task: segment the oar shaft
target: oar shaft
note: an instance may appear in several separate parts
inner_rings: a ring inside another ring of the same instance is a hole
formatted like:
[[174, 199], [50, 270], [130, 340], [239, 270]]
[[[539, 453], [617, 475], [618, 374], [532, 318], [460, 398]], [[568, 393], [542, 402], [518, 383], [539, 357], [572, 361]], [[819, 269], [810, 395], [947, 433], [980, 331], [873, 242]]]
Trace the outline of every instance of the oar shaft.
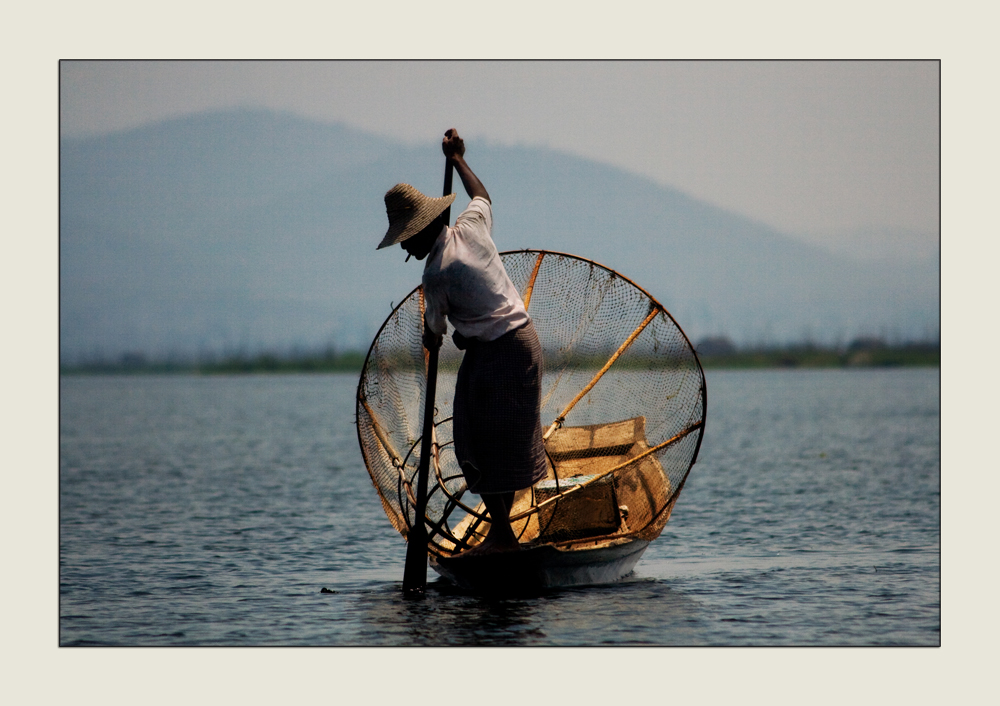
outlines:
[[436, 347], [428, 351], [427, 362], [427, 375], [421, 449], [417, 476], [416, 501], [414, 512], [414, 523], [408, 532], [406, 560], [404, 568], [403, 590], [409, 592], [422, 592], [426, 585], [427, 558], [427, 534], [425, 522], [427, 490], [431, 449], [433, 441], [433, 419], [438, 357], [438, 351]]
[[[428, 478], [434, 427], [433, 423], [439, 348], [436, 346], [427, 351], [425, 399], [420, 457], [417, 476], [416, 503], [414, 509], [414, 523], [408, 533], [406, 558], [404, 567], [403, 588], [404, 592], [423, 592], [426, 586], [427, 564], [427, 533], [425, 521]], [[451, 160], [446, 158], [443, 193], [447, 195], [451, 194], [453, 177], [453, 166]], [[450, 224], [450, 207], [444, 211], [445, 222]]]
[[[450, 159], [446, 158], [446, 162], [444, 179], [443, 196], [447, 196], [452, 193], [453, 173], [453, 164]], [[447, 223], [450, 224], [450, 210], [451, 206], [449, 205], [444, 212], [444, 218]]]

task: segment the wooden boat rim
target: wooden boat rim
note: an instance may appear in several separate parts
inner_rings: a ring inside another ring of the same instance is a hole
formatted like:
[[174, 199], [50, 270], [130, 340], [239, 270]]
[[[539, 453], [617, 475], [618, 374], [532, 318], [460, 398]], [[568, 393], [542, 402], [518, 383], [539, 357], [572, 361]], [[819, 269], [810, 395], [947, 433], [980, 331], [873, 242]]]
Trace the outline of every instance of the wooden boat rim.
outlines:
[[[431, 562], [450, 566], [480, 564], [524, 559], [545, 554], [569, 556], [578, 556], [640, 545], [636, 547], [636, 551], [643, 549], [650, 544], [649, 540], [628, 536], [595, 541], [591, 540], [574, 540], [557, 543], [542, 543], [531, 545], [522, 545], [521, 551], [492, 554], [470, 560], [450, 556], [446, 557], [428, 553]], [[590, 543], [593, 546], [582, 546]]]

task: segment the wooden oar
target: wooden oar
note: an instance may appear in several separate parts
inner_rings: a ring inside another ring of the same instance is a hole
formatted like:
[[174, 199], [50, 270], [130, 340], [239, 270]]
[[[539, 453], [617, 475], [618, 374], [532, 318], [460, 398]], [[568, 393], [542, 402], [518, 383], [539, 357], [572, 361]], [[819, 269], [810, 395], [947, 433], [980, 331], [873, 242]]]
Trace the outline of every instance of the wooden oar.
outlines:
[[[435, 346], [428, 350], [423, 429], [421, 440], [421, 450], [418, 471], [414, 525], [410, 528], [407, 538], [407, 550], [404, 568], [403, 587], [404, 593], [423, 593], [426, 586], [427, 564], [427, 532], [425, 522], [427, 489], [430, 459], [434, 425], [433, 421], [439, 348]], [[451, 159], [446, 158], [443, 195], [448, 196], [452, 191], [453, 165]], [[450, 205], [444, 212], [445, 223], [450, 224]]]

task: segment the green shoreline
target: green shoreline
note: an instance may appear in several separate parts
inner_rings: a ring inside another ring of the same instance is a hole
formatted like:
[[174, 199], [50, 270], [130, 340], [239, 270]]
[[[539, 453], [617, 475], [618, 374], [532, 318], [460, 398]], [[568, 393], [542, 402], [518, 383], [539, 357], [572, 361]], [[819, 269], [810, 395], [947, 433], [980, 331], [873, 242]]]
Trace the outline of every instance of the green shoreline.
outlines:
[[884, 367], [940, 367], [940, 347], [922, 346], [903, 346], [857, 351], [839, 351], [816, 349], [794, 350], [769, 350], [740, 352], [728, 354], [699, 356], [705, 369], [798, 368], [861, 368]]
[[[149, 361], [138, 355], [124, 356], [118, 361], [105, 361], [60, 367], [60, 375], [87, 375], [102, 374], [125, 375], [189, 374], [202, 375], [310, 373], [359, 373], [366, 357], [363, 352], [345, 352], [340, 354], [296, 357], [263, 354], [255, 356], [234, 356], [216, 361], [197, 362]], [[798, 347], [737, 351], [718, 354], [699, 354], [704, 369], [824, 369], [839, 368], [940, 367], [940, 349], [937, 345], [911, 344], [859, 350], [837, 350], [812, 347]], [[624, 364], [631, 369], [646, 367], [641, 360], [633, 359]], [[650, 361], [649, 367], [660, 367], [661, 363]]]

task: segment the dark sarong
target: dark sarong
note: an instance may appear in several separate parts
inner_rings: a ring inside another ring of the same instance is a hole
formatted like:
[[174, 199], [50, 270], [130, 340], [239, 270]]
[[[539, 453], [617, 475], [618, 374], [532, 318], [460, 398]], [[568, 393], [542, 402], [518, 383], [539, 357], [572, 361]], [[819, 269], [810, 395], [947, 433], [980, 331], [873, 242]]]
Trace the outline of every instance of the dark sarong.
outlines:
[[542, 351], [533, 323], [529, 322], [489, 343], [465, 339], [467, 347], [458, 375], [455, 392], [453, 425], [456, 454], [470, 491], [477, 494], [502, 493], [529, 487], [546, 475], [546, 466], [539, 409], [542, 371]]

